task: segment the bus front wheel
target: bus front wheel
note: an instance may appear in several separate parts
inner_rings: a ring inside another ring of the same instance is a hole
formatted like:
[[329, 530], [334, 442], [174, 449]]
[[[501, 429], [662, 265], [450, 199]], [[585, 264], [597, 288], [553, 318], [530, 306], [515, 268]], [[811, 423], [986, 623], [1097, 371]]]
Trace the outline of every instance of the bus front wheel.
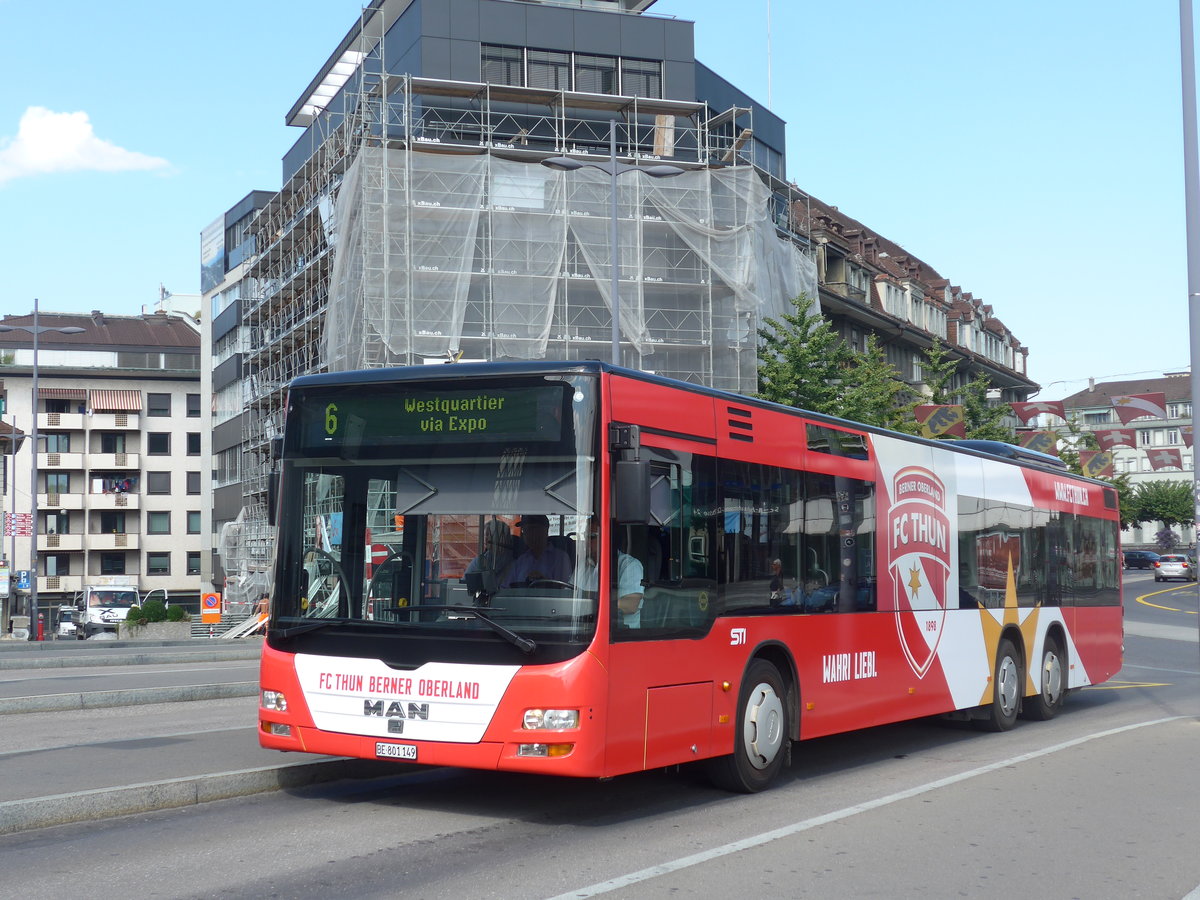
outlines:
[[733, 754], [710, 761], [708, 772], [714, 784], [727, 790], [744, 793], [758, 792], [766, 788], [781, 770], [788, 756], [790, 730], [788, 718], [786, 695], [783, 679], [775, 666], [763, 660], [754, 660], [746, 671], [739, 699]]
[[998, 644], [992, 684], [992, 702], [983, 709], [985, 716], [974, 723], [983, 730], [997, 732], [1010, 730], [1015, 724], [1020, 710], [1023, 681], [1020, 661], [1013, 643], [1005, 637]]

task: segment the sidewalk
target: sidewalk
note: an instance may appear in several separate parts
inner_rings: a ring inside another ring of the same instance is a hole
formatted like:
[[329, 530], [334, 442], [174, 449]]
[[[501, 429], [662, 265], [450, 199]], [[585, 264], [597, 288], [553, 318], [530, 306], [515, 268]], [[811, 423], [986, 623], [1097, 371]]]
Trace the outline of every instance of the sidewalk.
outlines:
[[[48, 694], [0, 699], [0, 723], [13, 749], [0, 753], [0, 834], [163, 809], [336, 780], [400, 774], [406, 768], [392, 763], [284, 753], [259, 747], [256, 737], [257, 683], [240, 683]], [[187, 645], [104, 644], [103, 649], [85, 644], [60, 655], [34, 645], [0, 641], [0, 670], [136, 665], [171, 665], [195, 661], [256, 659], [261, 642], [204, 641], [202, 649]], [[51, 795], [44, 790], [49, 782], [56, 787]]]

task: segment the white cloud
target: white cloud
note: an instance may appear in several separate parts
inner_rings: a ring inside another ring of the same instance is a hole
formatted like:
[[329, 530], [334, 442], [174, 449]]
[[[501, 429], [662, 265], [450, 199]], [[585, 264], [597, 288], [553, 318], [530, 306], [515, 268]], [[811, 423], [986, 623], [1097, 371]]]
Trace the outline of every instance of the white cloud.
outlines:
[[59, 113], [37, 106], [27, 108], [21, 119], [15, 139], [0, 138], [0, 186], [12, 179], [40, 174], [77, 171], [103, 171], [160, 170], [170, 168], [167, 160], [125, 149], [97, 137], [86, 112]]

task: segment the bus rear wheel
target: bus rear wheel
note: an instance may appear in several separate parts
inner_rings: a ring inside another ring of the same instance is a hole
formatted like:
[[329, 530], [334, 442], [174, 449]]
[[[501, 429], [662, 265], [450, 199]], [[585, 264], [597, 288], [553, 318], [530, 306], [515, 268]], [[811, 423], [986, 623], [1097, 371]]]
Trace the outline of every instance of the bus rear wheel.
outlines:
[[1044, 644], [1040, 674], [1040, 689], [1038, 693], [1025, 699], [1022, 714], [1027, 718], [1037, 720], [1047, 720], [1053, 717], [1063, 705], [1067, 692], [1065, 659], [1056, 638], [1047, 637]]
[[984, 708], [984, 717], [974, 722], [982, 730], [999, 732], [1009, 730], [1014, 727], [1020, 710], [1023, 682], [1020, 661], [1013, 643], [1008, 638], [1000, 640], [997, 648], [996, 659], [992, 683], [992, 702]]
[[727, 790], [744, 793], [753, 793], [765, 789], [781, 770], [788, 756], [790, 730], [784, 681], [776, 667], [763, 660], [755, 660], [749, 666], [744, 677], [739, 701], [733, 754], [710, 761], [707, 773], [714, 784]]

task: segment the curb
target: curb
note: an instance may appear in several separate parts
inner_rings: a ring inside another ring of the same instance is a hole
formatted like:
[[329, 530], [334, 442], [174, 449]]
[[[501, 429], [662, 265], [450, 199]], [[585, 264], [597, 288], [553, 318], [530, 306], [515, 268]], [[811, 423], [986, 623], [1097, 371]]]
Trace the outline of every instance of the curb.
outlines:
[[125, 655], [16, 658], [0, 656], [0, 670], [115, 666], [134, 665], [250, 660], [258, 660], [261, 656], [261, 648], [229, 649], [198, 649], [190, 652], [138, 653]]
[[53, 711], [93, 709], [146, 704], [234, 698], [256, 696], [258, 692], [258, 681], [109, 691], [69, 693], [0, 699], [0, 715]]
[[20, 800], [0, 802], [0, 835], [65, 824], [99, 820], [125, 815], [177, 808], [272, 791], [298, 788], [344, 779], [365, 779], [402, 774], [412, 767], [378, 761], [330, 758], [324, 761], [295, 763], [239, 770]]

